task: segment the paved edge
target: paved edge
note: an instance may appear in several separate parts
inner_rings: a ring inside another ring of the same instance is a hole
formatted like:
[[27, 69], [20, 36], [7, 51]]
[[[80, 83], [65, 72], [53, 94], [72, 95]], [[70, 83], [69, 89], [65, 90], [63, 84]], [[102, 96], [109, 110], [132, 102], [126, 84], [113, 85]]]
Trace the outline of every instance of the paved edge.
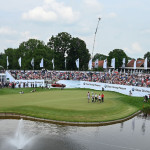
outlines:
[[111, 121], [101, 122], [74, 122], [60, 121], [47, 119], [32, 117], [20, 114], [12, 113], [0, 113], [0, 119], [21, 119], [21, 118], [25, 120], [37, 121], [42, 122], [56, 124], [62, 125], [75, 126], [85, 126], [83, 127], [90, 126], [104, 126], [114, 124], [123, 122], [128, 120], [132, 118], [141, 113], [141, 111], [139, 111], [125, 118]]

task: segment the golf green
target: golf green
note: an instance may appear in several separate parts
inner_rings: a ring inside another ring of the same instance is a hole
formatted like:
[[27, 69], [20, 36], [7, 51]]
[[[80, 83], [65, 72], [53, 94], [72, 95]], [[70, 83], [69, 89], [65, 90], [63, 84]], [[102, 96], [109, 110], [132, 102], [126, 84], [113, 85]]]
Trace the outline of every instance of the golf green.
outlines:
[[[36, 92], [30, 92], [31, 89], [23, 89], [24, 94], [19, 94], [19, 89], [10, 89], [6, 92], [7, 89], [1, 89], [0, 94], [0, 112], [9, 112], [18, 113], [30, 116], [55, 120], [75, 122], [90, 122], [107, 121], [119, 119], [124, 118], [136, 112], [142, 108], [143, 104], [143, 98], [132, 97], [123, 95], [115, 92], [97, 91], [85, 89], [67, 89], [63, 90], [57, 89], [47, 89], [39, 90], [38, 88]], [[90, 93], [93, 92], [99, 94], [104, 94], [104, 102], [102, 103], [97, 102], [93, 103], [92, 102], [88, 103], [87, 94], [88, 90]]]

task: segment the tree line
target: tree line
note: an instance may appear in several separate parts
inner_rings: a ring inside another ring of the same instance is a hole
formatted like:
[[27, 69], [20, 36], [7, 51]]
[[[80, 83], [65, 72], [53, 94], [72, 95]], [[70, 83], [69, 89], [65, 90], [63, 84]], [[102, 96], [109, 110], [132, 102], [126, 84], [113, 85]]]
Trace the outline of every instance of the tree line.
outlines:
[[[27, 41], [21, 43], [18, 48], [9, 48], [3, 51], [5, 52], [0, 54], [0, 66], [3, 66], [5, 70], [6, 69], [13, 69], [32, 70], [33, 68], [32, 64], [31, 66], [31, 61], [33, 57], [34, 59], [34, 69], [37, 70], [41, 69], [39, 64], [42, 58], [44, 59], [44, 68], [47, 69], [52, 70], [53, 68], [52, 59], [54, 59], [55, 69], [56, 70], [77, 70], [76, 64], [75, 61], [79, 58], [80, 62], [80, 66], [79, 69], [82, 70], [88, 70], [88, 63], [91, 58], [91, 53], [90, 55], [88, 48], [87, 50], [86, 44], [83, 40], [77, 37], [72, 37], [69, 33], [65, 32], [62, 32], [57, 35], [50, 38], [47, 44], [46, 45], [43, 41], [36, 39], [30, 39]], [[118, 68], [122, 66], [122, 59], [126, 57], [126, 64], [129, 58], [130, 59], [122, 49], [115, 49], [108, 54], [108, 56], [102, 54], [98, 54], [98, 53], [94, 55], [93, 60], [94, 61], [97, 59], [102, 60], [107, 59], [108, 63], [109, 67], [111, 62], [112, 57], [116, 59], [116, 68]], [[150, 58], [150, 52], [147, 52], [144, 56], [144, 58], [148, 57], [149, 60]], [[20, 57], [22, 58], [21, 67], [19, 65], [18, 60]], [[6, 59], [8, 55], [8, 59], [9, 65], [8, 67]], [[66, 64], [65, 66], [65, 62], [66, 60]]]

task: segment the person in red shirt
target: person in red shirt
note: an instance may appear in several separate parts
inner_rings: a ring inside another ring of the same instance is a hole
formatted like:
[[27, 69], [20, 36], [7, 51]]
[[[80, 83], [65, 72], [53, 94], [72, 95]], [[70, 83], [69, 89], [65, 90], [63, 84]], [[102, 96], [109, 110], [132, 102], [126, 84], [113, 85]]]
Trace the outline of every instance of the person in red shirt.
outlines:
[[103, 92], [101, 96], [102, 102], [104, 102], [104, 96]]

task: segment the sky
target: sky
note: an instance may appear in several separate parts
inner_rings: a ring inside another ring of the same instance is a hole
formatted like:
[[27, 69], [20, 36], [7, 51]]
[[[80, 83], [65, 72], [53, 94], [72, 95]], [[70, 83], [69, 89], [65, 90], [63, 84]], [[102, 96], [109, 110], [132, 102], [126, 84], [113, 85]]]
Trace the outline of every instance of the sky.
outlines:
[[[123, 49], [128, 56], [132, 58], [143, 58], [145, 53], [150, 52], [150, 20], [149, 16], [150, 12], [150, 0], [7, 0], [1, 1], [0, 10], [0, 52], [4, 52], [5, 49], [10, 48], [18, 48], [20, 43], [27, 41], [32, 38], [44, 41], [46, 45], [52, 35], [56, 36], [59, 32], [65, 32], [69, 33], [73, 37], [78, 37], [83, 40], [84, 40], [91, 55], [93, 50], [93, 54], [100, 53], [106, 55], [111, 51], [115, 49]], [[101, 19], [98, 28], [95, 41], [94, 50], [93, 49], [94, 38], [99, 16]]]

